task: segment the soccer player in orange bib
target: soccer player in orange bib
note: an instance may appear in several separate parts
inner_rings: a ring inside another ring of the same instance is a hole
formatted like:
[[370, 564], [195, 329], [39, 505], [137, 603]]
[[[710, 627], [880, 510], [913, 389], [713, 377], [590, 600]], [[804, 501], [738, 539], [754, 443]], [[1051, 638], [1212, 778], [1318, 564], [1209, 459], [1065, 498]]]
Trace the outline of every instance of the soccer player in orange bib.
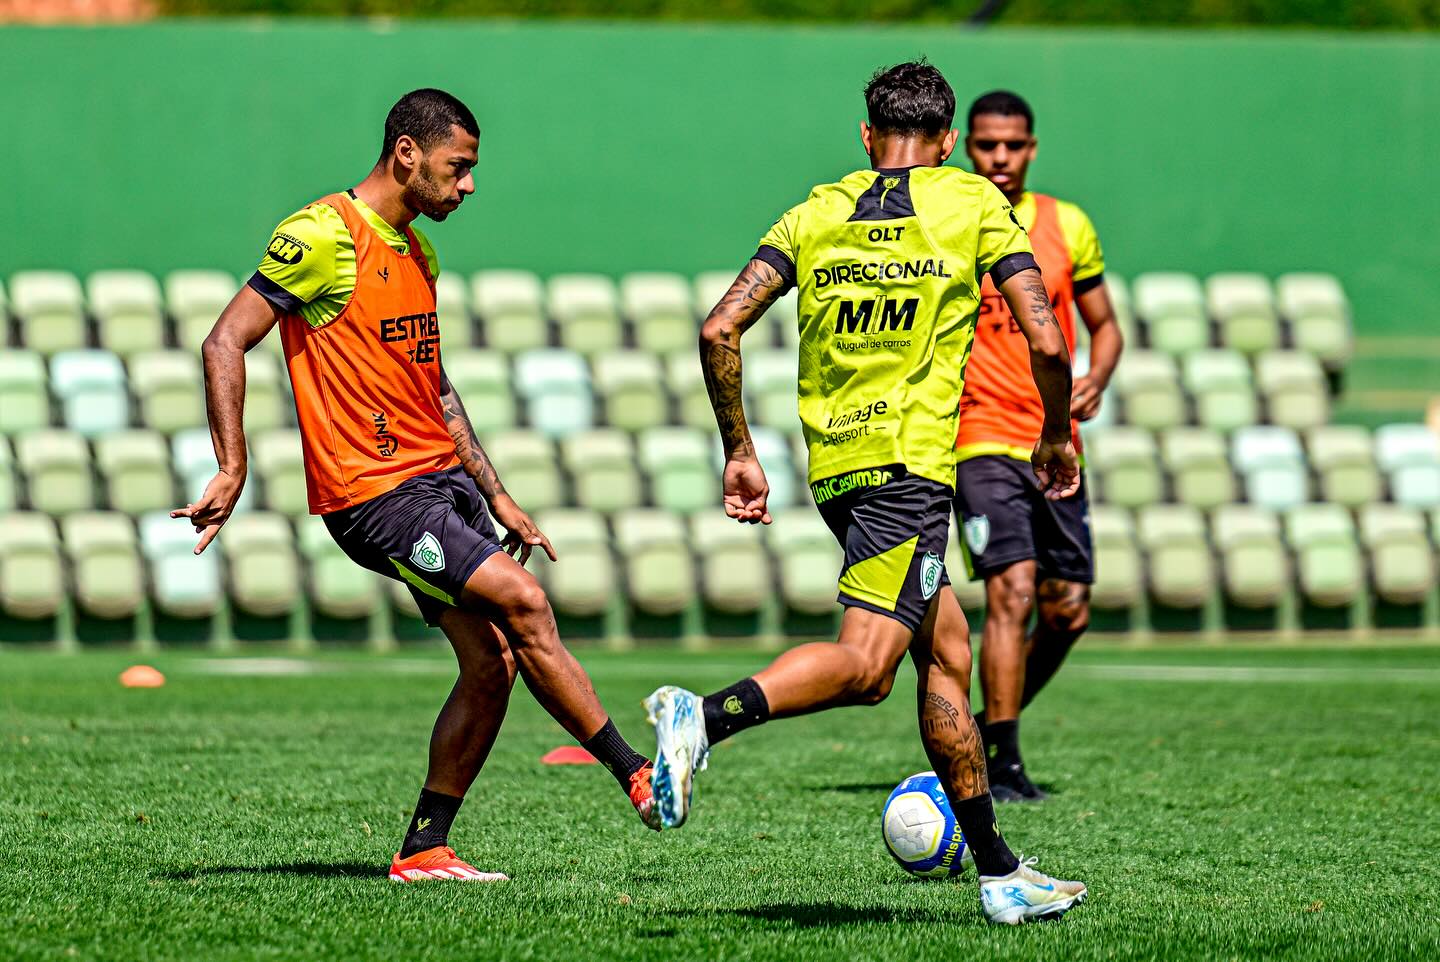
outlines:
[[[480, 129], [463, 103], [441, 90], [424, 89], [405, 94], [387, 115], [380, 159], [354, 189], [328, 195], [284, 220], [275, 231], [258, 270], [223, 312], [203, 346], [208, 413], [220, 470], [197, 501], [171, 513], [189, 520], [200, 535], [195, 553], [205, 550], [232, 512], [246, 480], [247, 460], [243, 431], [244, 355], [279, 322], [302, 437], [310, 511], [321, 516], [340, 547], [359, 565], [407, 583], [427, 624], [440, 627], [456, 651], [460, 675], [432, 730], [427, 777], [408, 831], [389, 871], [392, 881], [441, 880], [496, 881], [506, 876], [468, 866], [448, 845], [448, 829], [497, 736], [517, 672], [551, 715], [613, 773], [646, 825], [659, 829], [650, 790], [650, 762], [628, 745], [605, 713], [584, 670], [562, 644], [546, 594], [523, 566], [537, 546], [554, 560], [552, 545], [503, 487], [443, 369], [435, 302], [436, 255], [428, 240], [411, 225], [420, 215], [441, 222], [473, 192]], [[491, 514], [509, 533], [499, 538]]]
[[[1088, 623], [1093, 560], [1086, 486], [1069, 499], [1048, 499], [1030, 468], [1031, 445], [1045, 414], [1030, 372], [1029, 346], [1006, 302], [987, 275], [960, 407], [955, 508], [968, 569], [986, 584], [986, 611], [980, 658], [984, 710], [976, 716], [985, 744], [992, 797], [1004, 801], [1036, 801], [1045, 796], [1027, 777], [1019, 749], [1019, 713], [1054, 674]], [[1028, 169], [1036, 154], [1032, 109], [1022, 98], [1004, 90], [979, 97], [970, 107], [965, 148], [976, 173], [986, 177], [1004, 193], [1027, 230], [1057, 320], [1073, 355], [1076, 309], [1090, 332], [1089, 372], [1074, 379], [1071, 406], [1073, 443], [1081, 451], [1078, 423], [1094, 417], [1124, 344], [1104, 281], [1102, 252], [1091, 221], [1076, 205], [1025, 189]], [[1038, 600], [1036, 627], [1026, 632]]]

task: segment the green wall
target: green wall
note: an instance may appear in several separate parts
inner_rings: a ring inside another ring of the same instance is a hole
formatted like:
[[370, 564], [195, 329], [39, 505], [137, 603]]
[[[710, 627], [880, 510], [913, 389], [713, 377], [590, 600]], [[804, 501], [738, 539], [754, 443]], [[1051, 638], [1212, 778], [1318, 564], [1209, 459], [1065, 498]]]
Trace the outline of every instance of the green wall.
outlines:
[[856, 139], [863, 82], [875, 66], [924, 53], [945, 70], [962, 101], [994, 86], [1013, 86], [1036, 105], [1041, 148], [1033, 185], [1078, 201], [1091, 212], [1116, 272], [1173, 269], [1333, 270], [1347, 282], [1363, 333], [1430, 333], [1440, 318], [1440, 202], [1432, 185], [1440, 140], [1440, 40], [1419, 37], [1187, 32], [1002, 30], [973, 32], [942, 27], [723, 27], [432, 21], [419, 23], [176, 21], [106, 29], [0, 28], [0, 118], [10, 182], [0, 205], [6, 229], [0, 273], [41, 266], [252, 269], [274, 222], [308, 200], [361, 178], [377, 150], [383, 115], [401, 91], [424, 84], [446, 87], [471, 103], [483, 127], [478, 194], [456, 217], [431, 229], [444, 265], [465, 270], [494, 265], [559, 270], [699, 269], [738, 267], [779, 212], [803, 197], [809, 185], [865, 164]]

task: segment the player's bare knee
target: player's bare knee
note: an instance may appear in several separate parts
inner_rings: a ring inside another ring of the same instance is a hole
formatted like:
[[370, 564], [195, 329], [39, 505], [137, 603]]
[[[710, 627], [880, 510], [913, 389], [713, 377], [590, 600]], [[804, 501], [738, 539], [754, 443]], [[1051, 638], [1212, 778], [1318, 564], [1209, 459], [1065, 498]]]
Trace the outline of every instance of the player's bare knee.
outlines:
[[997, 576], [986, 580], [987, 618], [1000, 619], [1021, 623], [1027, 622], [1035, 605], [1035, 586], [1032, 578], [1023, 566], [1014, 566]]
[[1073, 640], [1088, 628], [1090, 615], [1089, 587], [1081, 584], [1066, 584], [1062, 590], [1042, 595], [1039, 610], [1039, 619], [1046, 630], [1053, 635], [1066, 636]]
[[535, 578], [526, 573], [506, 596], [502, 605], [509, 628], [512, 642], [524, 645], [532, 645], [546, 640], [553, 632], [548, 630], [554, 623], [554, 618], [548, 598], [543, 588]]

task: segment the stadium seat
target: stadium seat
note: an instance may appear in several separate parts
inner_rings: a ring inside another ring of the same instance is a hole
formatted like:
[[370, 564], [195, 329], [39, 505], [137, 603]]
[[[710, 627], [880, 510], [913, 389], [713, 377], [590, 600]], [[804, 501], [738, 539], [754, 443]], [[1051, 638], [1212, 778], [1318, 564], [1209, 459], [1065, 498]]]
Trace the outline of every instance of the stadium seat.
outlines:
[[588, 356], [620, 348], [624, 340], [616, 287], [609, 277], [598, 274], [560, 274], [551, 277], [547, 286], [547, 306], [549, 314], [557, 322], [561, 346]]
[[253, 435], [251, 445], [252, 485], [258, 481], [263, 493], [263, 504], [268, 510], [292, 517], [298, 517], [308, 513], [308, 501], [301, 436], [298, 430], [281, 428]]
[[[757, 426], [750, 429], [756, 455], [765, 471], [770, 490], [767, 505], [771, 510], [787, 508], [799, 504], [799, 485], [787, 436], [774, 428]], [[724, 459], [717, 434], [716, 441], [717, 461], [720, 471], [723, 471]]]
[[491, 349], [512, 353], [544, 347], [549, 344], [548, 326], [544, 309], [542, 287], [539, 277], [532, 272], [521, 270], [488, 270], [475, 273], [472, 282], [472, 302], [479, 319], [485, 345]]
[[0, 607], [8, 616], [25, 619], [38, 619], [55, 616], [64, 606], [66, 587], [59, 540], [53, 519], [39, 512], [10, 512], [0, 516]]
[[1174, 360], [1166, 355], [1152, 351], [1135, 350], [1126, 353], [1123, 364], [1117, 367], [1113, 383], [1116, 391], [1124, 403], [1124, 416], [1127, 423], [1154, 430], [1176, 426], [1186, 422], [1186, 406]]
[[[149, 565], [151, 589], [157, 609], [173, 617], [191, 619], [206, 618], [216, 613], [222, 603], [220, 551], [211, 549], [198, 556], [193, 551], [198, 539], [192, 527], [182, 519], [171, 519], [166, 512], [153, 512], [140, 517], [139, 524], [141, 549]], [[226, 528], [235, 521], [233, 516]]]
[[[203, 341], [224, 309], [239, 289], [234, 276], [219, 270], [178, 270], [167, 275], [164, 282], [165, 300], [169, 312], [175, 321], [177, 343], [183, 349], [198, 354]], [[276, 338], [273, 332], [267, 341]]]
[[47, 389], [45, 364], [37, 352], [19, 348], [0, 348], [0, 435], [12, 435], [50, 425], [50, 402]]
[[1143, 566], [1130, 514], [1126, 509], [1110, 505], [1098, 504], [1091, 508], [1091, 527], [1096, 559], [1096, 579], [1092, 589], [1092, 603], [1096, 608], [1108, 610], [1127, 610], [1133, 608], [1141, 599], [1144, 588]]
[[276, 617], [290, 613], [300, 601], [300, 570], [293, 532], [287, 519], [277, 513], [256, 511], [233, 515], [222, 529], [217, 539], [225, 555], [231, 597], [239, 610], [259, 617]]
[[693, 351], [683, 351], [670, 355], [665, 361], [665, 372], [666, 386], [678, 404], [680, 424], [710, 432], [716, 429], [716, 421], [704, 380], [704, 374], [698, 359], [698, 354]]
[[1383, 601], [1399, 605], [1413, 605], [1423, 603], [1436, 587], [1436, 565], [1434, 552], [1426, 533], [1424, 515], [1418, 510], [1397, 505], [1378, 503], [1363, 507], [1359, 514], [1361, 541], [1370, 552], [1374, 589]]
[[280, 359], [268, 352], [253, 350], [245, 354], [246, 379], [244, 423], [247, 434], [283, 427], [290, 421], [289, 414], [293, 407], [288, 388], [288, 374], [283, 372]]
[[1206, 302], [1209, 314], [1219, 323], [1220, 344], [1248, 355], [1277, 348], [1280, 342], [1280, 322], [1276, 311], [1274, 290], [1268, 278], [1258, 273], [1218, 273], [1207, 278], [1205, 285]]
[[[1108, 270], [1104, 274], [1106, 288], [1110, 297], [1115, 316], [1127, 344], [1138, 345], [1137, 326], [1129, 282], [1124, 278]], [[1081, 323], [1077, 328], [1077, 334], [1085, 326]]]
[[97, 324], [98, 343], [104, 348], [126, 358], [138, 352], [158, 350], [165, 346], [166, 336], [164, 315], [159, 284], [146, 272], [134, 270], [108, 270], [92, 273], [86, 280], [87, 301]]
[[636, 346], [643, 351], [659, 355], [694, 347], [698, 339], [699, 325], [695, 318], [690, 286], [682, 275], [656, 272], [637, 272], [625, 275], [620, 281], [620, 300], [624, 315], [632, 323]]
[[1137, 521], [1139, 542], [1146, 552], [1152, 596], [1160, 603], [1172, 608], [1192, 609], [1201, 607], [1212, 595], [1215, 582], [1214, 563], [1206, 538], [1204, 521], [1199, 511], [1188, 505], [1151, 505], [1140, 510]]
[[111, 509], [133, 515], [175, 508], [178, 504], [170, 462], [170, 455], [163, 436], [151, 430], [135, 429], [104, 435], [94, 440], [95, 463], [104, 482], [107, 503]]
[[1186, 390], [1194, 397], [1198, 424], [1220, 431], [1228, 432], [1245, 425], [1256, 423], [1259, 419], [1258, 403], [1252, 381], [1250, 366], [1237, 350], [1220, 349], [1195, 351], [1183, 357], [1183, 379]]
[[747, 413], [752, 422], [788, 433], [800, 430], [797, 399], [798, 357], [794, 349], [787, 348], [757, 350], [746, 352], [743, 359], [742, 380], [748, 396]]
[[[174, 472], [180, 483], [180, 500], [185, 503], [192, 503], [202, 497], [206, 488], [218, 471], [212, 439], [208, 428], [197, 427], [178, 431], [171, 439], [171, 461]], [[236, 511], [250, 510], [256, 500], [256, 485], [246, 483], [236, 504]]]
[[559, 349], [539, 349], [521, 354], [515, 359], [514, 384], [527, 403], [527, 414], [532, 427], [552, 437], [558, 437], [591, 427], [594, 422], [594, 404], [588, 368], [583, 357], [574, 351]]
[[660, 616], [675, 615], [689, 607], [695, 597], [695, 572], [683, 525], [677, 516], [667, 511], [641, 509], [618, 513], [613, 519], [616, 546], [623, 556], [629, 599], [637, 609], [647, 614]]
[[778, 564], [781, 595], [789, 609], [808, 615], [823, 615], [836, 610], [837, 580], [843, 566], [843, 550], [824, 521], [817, 513], [800, 510], [792, 510], [779, 514], [771, 525], [763, 527], [762, 534]]
[[566, 503], [566, 496], [553, 440], [543, 434], [526, 430], [496, 432], [481, 442], [502, 481], [515, 495], [524, 509], [531, 512], [558, 507]]
[[1280, 511], [1308, 501], [1309, 483], [1305, 462], [1298, 437], [1290, 428], [1268, 425], [1258, 425], [1240, 429], [1233, 435], [1231, 445], [1231, 461], [1244, 479], [1246, 499], [1252, 503]]
[[1381, 468], [1387, 473], [1392, 499], [1401, 504], [1419, 508], [1440, 507], [1440, 438], [1423, 424], [1385, 424], [1375, 431], [1375, 454]]
[[578, 617], [592, 617], [604, 614], [617, 593], [615, 567], [609, 546], [609, 538], [603, 518], [591, 510], [557, 509], [540, 513], [534, 520], [557, 550], [558, 562], [542, 561], [536, 570], [557, 612]]
[[145, 580], [134, 524], [129, 516], [116, 511], [104, 512], [76, 512], [61, 521], [62, 537], [76, 600], [81, 610], [96, 618], [111, 619], [131, 617], [141, 609], [145, 595]]
[[29, 433], [16, 439], [16, 461], [27, 483], [29, 506], [35, 510], [58, 516], [93, 508], [95, 499], [90, 453], [83, 437], [73, 431], [43, 430]]
[[1269, 422], [1299, 430], [1327, 423], [1329, 416], [1329, 396], [1324, 374], [1317, 361], [1310, 355], [1295, 351], [1271, 351], [1260, 354], [1256, 360], [1256, 383], [1266, 402]]
[[468, 300], [467, 286], [460, 276], [443, 270], [436, 279], [436, 312], [439, 325], [442, 358], [448, 359], [449, 352], [461, 350], [471, 347], [473, 343], [473, 328]]
[[125, 372], [118, 356], [107, 351], [87, 349], [55, 353], [50, 360], [50, 390], [60, 403], [65, 425], [88, 438], [127, 427], [130, 422]]
[[62, 351], [83, 349], [87, 343], [87, 324], [83, 297], [79, 281], [73, 274], [63, 271], [25, 271], [12, 275], [9, 287], [10, 307], [19, 324], [20, 345], [45, 355]]
[[1226, 596], [1230, 602], [1240, 607], [1255, 609], [1276, 607], [1284, 596], [1290, 582], [1289, 565], [1277, 516], [1269, 510], [1246, 504], [1225, 504], [1216, 508], [1210, 521], [1213, 540], [1221, 555], [1221, 570]]
[[1440, 465], [1429, 463], [1419, 463], [1401, 466], [1390, 474], [1390, 486], [1393, 499], [1400, 504], [1417, 508], [1428, 508], [1440, 506]]
[[593, 363], [595, 385], [598, 393], [604, 400], [607, 422], [613, 427], [631, 431], [637, 431], [665, 424], [669, 418], [669, 398], [663, 385], [663, 376], [660, 361], [656, 356], [639, 350], [622, 350], [598, 355]]
[[14, 511], [19, 505], [19, 479], [9, 440], [0, 435], [0, 512]]
[[642, 485], [635, 461], [634, 446], [630, 436], [617, 429], [598, 429], [569, 435], [561, 441], [561, 459], [573, 482], [575, 501], [579, 507], [607, 513], [639, 506], [643, 501]]
[[709, 607], [727, 614], [749, 614], [758, 611], [773, 592], [775, 581], [769, 558], [763, 549], [763, 536], [758, 526], [741, 524], [715, 509], [703, 509], [690, 517], [691, 542], [700, 559], [703, 597]]
[[710, 438], [698, 429], [677, 426], [651, 428], [638, 437], [639, 462], [649, 478], [652, 500], [657, 506], [685, 514], [721, 504], [720, 480], [710, 461]]
[[1352, 605], [1364, 587], [1364, 568], [1350, 514], [1342, 506], [1331, 504], [1302, 504], [1292, 508], [1284, 515], [1287, 541], [1297, 557], [1300, 588], [1309, 602], [1320, 607], [1340, 607]]
[[1280, 276], [1276, 282], [1277, 299], [1281, 314], [1290, 322], [1293, 342], [1296, 348], [1315, 357], [1329, 370], [1338, 371], [1349, 358], [1352, 350], [1351, 314], [1349, 303], [1339, 282], [1333, 275], [1316, 273], [1291, 273]]
[[736, 279], [738, 272], [733, 270], [703, 271], [695, 276], [693, 284], [693, 304], [698, 319], [703, 319], [722, 299]]
[[380, 576], [356, 564], [336, 544], [321, 516], [308, 514], [295, 518], [297, 548], [307, 567], [309, 596], [315, 611], [326, 617], [347, 620], [366, 618], [376, 610], [382, 591]]
[[1219, 433], [1206, 428], [1178, 427], [1160, 433], [1160, 447], [1163, 462], [1170, 475], [1176, 501], [1206, 510], [1234, 500], [1236, 494], [1234, 477], [1227, 454], [1225, 441]]
[[1193, 275], [1179, 272], [1150, 272], [1137, 276], [1132, 285], [1135, 311], [1146, 324], [1151, 349], [1170, 355], [1179, 355], [1207, 346], [1210, 341], [1209, 323], [1206, 316], [1202, 289], [1199, 282]]
[[1142, 428], [1119, 426], [1088, 433], [1086, 440], [1086, 467], [1098, 477], [1105, 501], [1121, 507], [1133, 508], [1158, 502], [1162, 499], [1162, 478], [1153, 436]]
[[180, 430], [207, 424], [202, 371], [195, 355], [179, 350], [140, 353], [131, 358], [129, 384], [139, 403], [140, 423], [170, 436]]
[[1323, 425], [1311, 429], [1306, 436], [1310, 464], [1318, 476], [1322, 500], [1354, 508], [1380, 499], [1382, 492], [1381, 478], [1374, 460], [1370, 436], [1364, 427], [1350, 425]]
[[516, 427], [517, 414], [508, 361], [505, 355], [495, 350], [464, 349], [446, 353], [443, 361], [445, 374], [459, 395], [476, 432], [481, 434]]

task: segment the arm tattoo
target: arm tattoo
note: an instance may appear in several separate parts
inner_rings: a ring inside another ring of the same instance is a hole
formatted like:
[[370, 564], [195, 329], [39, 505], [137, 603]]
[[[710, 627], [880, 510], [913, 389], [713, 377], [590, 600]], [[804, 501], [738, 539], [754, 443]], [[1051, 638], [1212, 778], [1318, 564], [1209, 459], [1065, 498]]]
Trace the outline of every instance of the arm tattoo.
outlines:
[[477, 486], [488, 501], [499, 495], [507, 493], [493, 465], [484, 451], [473, 429], [460, 398], [441, 367], [440, 397], [443, 415], [447, 430], [454, 441], [457, 455], [463, 468], [475, 481]]
[[989, 791], [983, 745], [974, 720], [963, 713], [946, 698], [932, 691], [926, 693], [921, 704], [921, 730], [927, 753], [947, 790], [955, 800], [969, 799]]
[[754, 453], [743, 407], [740, 344], [741, 336], [779, 296], [786, 283], [779, 273], [764, 261], [752, 259], [708, 316], [701, 335], [701, 358], [706, 386], [727, 455]]
[[1043, 327], [1055, 323], [1051, 300], [1040, 275], [1034, 271], [1025, 271], [1023, 293], [1027, 296], [1029, 318], [1036, 327]]

